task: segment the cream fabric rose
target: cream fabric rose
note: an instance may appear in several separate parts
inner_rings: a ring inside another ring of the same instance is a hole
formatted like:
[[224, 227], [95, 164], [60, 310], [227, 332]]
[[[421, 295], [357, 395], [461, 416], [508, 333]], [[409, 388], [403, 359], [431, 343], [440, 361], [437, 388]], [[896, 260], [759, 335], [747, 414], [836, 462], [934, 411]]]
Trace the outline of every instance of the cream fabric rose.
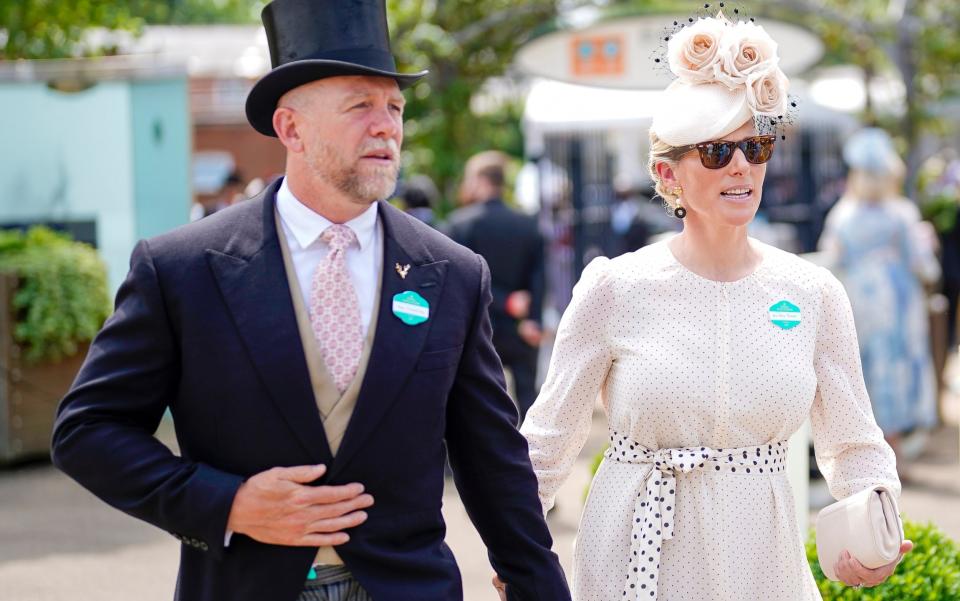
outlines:
[[670, 69], [681, 80], [691, 83], [697, 83], [714, 81], [716, 69], [722, 59], [722, 39], [725, 32], [729, 27], [724, 21], [712, 18], [701, 18], [693, 25], [685, 27], [673, 35], [669, 41], [667, 50]]
[[770, 71], [778, 66], [777, 44], [764, 29], [752, 22], [740, 22], [735, 25], [727, 27], [722, 40], [722, 46], [719, 52], [721, 59], [715, 67], [715, 75], [717, 80], [732, 88], [746, 83], [751, 76]]
[[760, 117], [767, 121], [787, 114], [789, 82], [779, 66], [776, 43], [762, 27], [750, 22], [732, 23], [719, 15], [715, 18], [703, 18], [673, 34], [667, 45], [667, 57], [670, 69], [678, 77], [665, 91], [654, 113], [651, 129], [668, 145], [679, 146], [722, 138], [752, 119]]
[[778, 67], [767, 71], [754, 74], [747, 79], [746, 94], [748, 104], [755, 114], [767, 116], [775, 118], [785, 114], [786, 108], [788, 82], [786, 77]]

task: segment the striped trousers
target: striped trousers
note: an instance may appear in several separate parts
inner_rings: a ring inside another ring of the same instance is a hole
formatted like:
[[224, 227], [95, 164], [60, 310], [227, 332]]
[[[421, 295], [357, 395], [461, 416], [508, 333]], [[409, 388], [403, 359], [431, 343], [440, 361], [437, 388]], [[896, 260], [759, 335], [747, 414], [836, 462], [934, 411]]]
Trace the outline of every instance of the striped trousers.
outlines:
[[372, 597], [368, 594], [343, 566], [318, 566], [311, 571], [311, 577], [306, 581], [305, 586], [297, 601], [373, 601]]

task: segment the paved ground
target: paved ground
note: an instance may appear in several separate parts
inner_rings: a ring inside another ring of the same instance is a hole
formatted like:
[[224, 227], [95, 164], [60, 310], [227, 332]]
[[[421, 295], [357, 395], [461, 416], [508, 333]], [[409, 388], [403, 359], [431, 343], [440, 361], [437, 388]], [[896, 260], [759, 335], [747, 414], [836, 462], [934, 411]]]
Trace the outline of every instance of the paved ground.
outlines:
[[[0, 601], [169, 601], [172, 597], [179, 543], [167, 534], [111, 509], [45, 463], [0, 472]], [[921, 483], [906, 489], [901, 502], [903, 513], [914, 520], [933, 521], [955, 539], [960, 540], [960, 441], [956, 424], [960, 406], [960, 395], [948, 398], [948, 414], [952, 422], [931, 435], [924, 452], [913, 464], [915, 478]], [[496, 600], [489, 582], [492, 573], [483, 547], [452, 487], [447, 487], [444, 510], [449, 530], [448, 541], [462, 567], [467, 601]], [[571, 553], [584, 491], [589, 479], [589, 459], [605, 442], [604, 416], [597, 414], [591, 436], [569, 480], [560, 493], [558, 509], [549, 516], [557, 551], [569, 573]], [[170, 441], [168, 429], [160, 437]]]

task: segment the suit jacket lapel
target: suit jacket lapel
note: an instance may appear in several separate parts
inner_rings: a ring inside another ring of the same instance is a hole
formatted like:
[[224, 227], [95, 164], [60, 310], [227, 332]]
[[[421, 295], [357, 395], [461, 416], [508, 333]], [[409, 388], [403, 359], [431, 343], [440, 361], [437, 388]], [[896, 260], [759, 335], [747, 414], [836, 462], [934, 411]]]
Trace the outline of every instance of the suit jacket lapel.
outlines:
[[[435, 261], [404, 214], [385, 202], [380, 202], [379, 212], [384, 228], [384, 258], [378, 320], [372, 350], [355, 409], [336, 457], [331, 475], [344, 467], [372, 433], [395, 400], [400, 389], [413, 370], [426, 341], [437, 311], [446, 273], [447, 261]], [[430, 316], [427, 321], [415, 326], [406, 325], [393, 314], [393, 296], [407, 291], [415, 291], [429, 303]], [[396, 265], [410, 266], [404, 278], [397, 272]]]
[[313, 462], [330, 465], [332, 457], [315, 401], [284, 268], [274, 215], [275, 195], [279, 185], [279, 179], [256, 198], [245, 202], [260, 205], [260, 212], [250, 205], [249, 218], [243, 222], [222, 252], [214, 249], [207, 249], [208, 261], [227, 306], [256, 369], [283, 417], [307, 451]]

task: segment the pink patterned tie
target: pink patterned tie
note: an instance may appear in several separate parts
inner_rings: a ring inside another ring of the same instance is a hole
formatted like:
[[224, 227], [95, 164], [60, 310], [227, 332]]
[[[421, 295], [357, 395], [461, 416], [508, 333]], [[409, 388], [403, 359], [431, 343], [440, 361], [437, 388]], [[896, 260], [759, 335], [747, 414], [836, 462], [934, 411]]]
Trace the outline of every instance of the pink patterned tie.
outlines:
[[311, 323], [321, 354], [337, 388], [342, 394], [350, 384], [356, 374], [363, 347], [363, 338], [358, 297], [352, 283], [346, 263], [346, 248], [358, 242], [354, 233], [348, 226], [335, 224], [328, 227], [319, 237], [329, 248], [328, 255], [318, 264], [314, 273], [310, 295], [310, 315]]

